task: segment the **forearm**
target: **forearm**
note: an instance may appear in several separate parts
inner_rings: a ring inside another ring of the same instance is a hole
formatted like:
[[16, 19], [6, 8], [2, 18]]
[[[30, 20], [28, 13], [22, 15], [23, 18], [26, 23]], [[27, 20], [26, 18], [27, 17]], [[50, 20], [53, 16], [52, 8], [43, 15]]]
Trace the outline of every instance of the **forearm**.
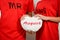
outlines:
[[35, 15], [35, 17], [41, 17], [39, 19], [45, 20], [48, 21], [59, 22], [60, 22], [60, 17], [56, 17], [46, 16], [40, 14], [36, 14], [38, 15]]
[[60, 22], [60, 17], [47, 17], [47, 20], [55, 22]]

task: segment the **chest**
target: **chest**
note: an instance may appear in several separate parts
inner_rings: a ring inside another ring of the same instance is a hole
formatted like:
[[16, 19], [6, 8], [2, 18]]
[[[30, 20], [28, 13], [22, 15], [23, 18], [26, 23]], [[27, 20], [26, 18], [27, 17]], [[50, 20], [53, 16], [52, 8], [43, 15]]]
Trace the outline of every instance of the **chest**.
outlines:
[[19, 10], [24, 9], [28, 6], [28, 1], [24, 0], [25, 1], [21, 0], [2, 0], [4, 1], [1, 0], [1, 8], [4, 9], [13, 9], [11, 10], [17, 9], [21, 9]]

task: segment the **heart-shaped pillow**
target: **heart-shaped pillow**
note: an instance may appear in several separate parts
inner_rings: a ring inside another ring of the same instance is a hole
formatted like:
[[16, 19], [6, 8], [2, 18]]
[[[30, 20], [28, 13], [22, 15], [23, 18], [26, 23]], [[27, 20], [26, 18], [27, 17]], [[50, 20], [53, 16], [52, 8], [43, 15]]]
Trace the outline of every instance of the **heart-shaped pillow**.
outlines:
[[31, 31], [37, 32], [42, 26], [42, 20], [40, 18], [38, 21], [38, 18], [33, 16], [34, 17], [26, 16], [25, 15], [24, 20], [21, 20], [21, 24], [23, 29], [26, 31], [28, 30]]

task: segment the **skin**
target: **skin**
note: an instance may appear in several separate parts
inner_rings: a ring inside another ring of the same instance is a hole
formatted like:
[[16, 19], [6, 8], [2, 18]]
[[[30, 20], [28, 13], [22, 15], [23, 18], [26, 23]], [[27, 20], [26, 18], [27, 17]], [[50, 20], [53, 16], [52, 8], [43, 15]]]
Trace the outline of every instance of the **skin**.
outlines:
[[36, 17], [40, 17], [38, 18], [44, 20], [48, 21], [59, 22], [60, 22], [60, 17], [53, 17], [45, 16], [38, 14], [34, 16]]

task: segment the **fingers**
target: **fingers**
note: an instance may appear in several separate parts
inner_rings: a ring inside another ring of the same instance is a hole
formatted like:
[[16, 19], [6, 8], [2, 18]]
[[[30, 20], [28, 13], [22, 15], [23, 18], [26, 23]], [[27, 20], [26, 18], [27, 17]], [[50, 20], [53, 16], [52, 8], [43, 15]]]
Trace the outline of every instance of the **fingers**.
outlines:
[[38, 14], [36, 14], [35, 17], [40, 17], [40, 15]]
[[43, 15], [39, 14], [38, 14], [33, 17], [37, 17], [38, 19], [39, 20], [43, 18]]

